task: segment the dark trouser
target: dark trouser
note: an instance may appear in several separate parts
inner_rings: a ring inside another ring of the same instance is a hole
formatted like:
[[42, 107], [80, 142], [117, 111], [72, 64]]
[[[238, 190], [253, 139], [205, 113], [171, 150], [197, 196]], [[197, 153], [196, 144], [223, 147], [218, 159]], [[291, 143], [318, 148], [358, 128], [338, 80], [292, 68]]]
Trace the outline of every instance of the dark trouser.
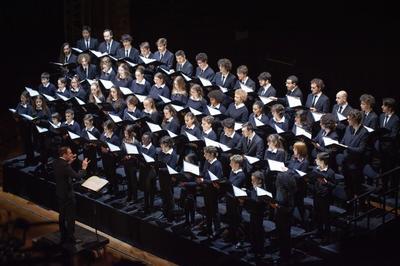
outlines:
[[172, 187], [172, 182], [171, 178], [166, 169], [160, 169], [159, 174], [159, 179], [161, 194], [161, 196], [163, 204], [163, 210], [164, 214], [168, 219], [172, 219], [173, 217], [172, 211], [174, 206], [173, 200]]
[[137, 173], [135, 165], [131, 164], [127, 164], [123, 166], [125, 167], [124, 168], [127, 179], [128, 191], [127, 199], [128, 201], [132, 200], [136, 201], [137, 199], [138, 182], [136, 174], [138, 174]]
[[147, 210], [151, 209], [154, 205], [154, 201], [156, 186], [156, 178], [155, 180], [156, 175], [153, 169], [149, 168], [145, 166], [141, 165], [140, 170], [139, 176], [140, 184], [142, 185], [144, 193], [144, 209]]
[[220, 228], [220, 221], [218, 211], [218, 192], [216, 188], [214, 188], [212, 184], [207, 184], [204, 189], [204, 200], [206, 212], [206, 218], [207, 230], [210, 235], [213, 232], [212, 227], [213, 222], [214, 224], [214, 228], [217, 232]]
[[241, 220], [241, 208], [238, 203], [236, 198], [231, 198], [233, 197], [226, 196], [226, 207], [227, 213], [228, 225], [229, 233], [234, 243], [235, 242], [237, 241], [237, 237]]
[[75, 198], [69, 198], [65, 199], [58, 199], [59, 209], [59, 228], [61, 236], [61, 242], [73, 240], [74, 239], [75, 221]]
[[363, 176], [362, 170], [361, 168], [349, 169], [344, 163], [343, 175], [344, 173], [346, 191], [348, 199], [352, 199], [356, 195], [360, 195], [361, 191]]
[[314, 218], [318, 229], [324, 233], [329, 233], [330, 231], [330, 221], [329, 212], [330, 200], [328, 196], [322, 196], [316, 195], [314, 199]]
[[196, 198], [194, 189], [182, 188], [181, 191], [180, 199], [183, 204], [183, 205], [185, 212], [185, 222], [188, 224], [194, 224], [195, 222], [195, 207]]
[[264, 252], [264, 236], [263, 217], [263, 213], [261, 214], [251, 213], [250, 216], [250, 223], [249, 232], [250, 242], [252, 246], [254, 253], [259, 254], [263, 254]]
[[276, 213], [275, 219], [277, 232], [278, 240], [280, 251], [280, 257], [282, 258], [286, 258], [290, 257], [291, 251], [291, 247], [290, 226], [292, 213], [293, 209], [281, 206], [277, 208]]
[[113, 194], [117, 194], [118, 190], [118, 183], [116, 173], [116, 161], [113, 155], [109, 152], [110, 153], [103, 153], [102, 156], [103, 168], [107, 179], [110, 183], [112, 192]]
[[23, 147], [26, 154], [26, 163], [32, 163], [34, 159], [34, 149], [32, 139], [32, 128], [30, 123], [29, 122], [21, 121], [19, 124], [21, 137], [23, 142]]
[[[396, 144], [397, 143], [391, 142], [380, 141], [380, 146], [379, 144], [380, 151], [381, 163], [381, 167], [382, 173], [384, 173], [393, 169], [396, 167], [397, 160], [396, 157], [397, 153]], [[384, 191], [398, 187], [399, 183], [399, 177], [393, 174], [389, 174], [391, 175], [385, 175], [382, 179], [383, 187]], [[390, 182], [390, 187], [389, 185]]]

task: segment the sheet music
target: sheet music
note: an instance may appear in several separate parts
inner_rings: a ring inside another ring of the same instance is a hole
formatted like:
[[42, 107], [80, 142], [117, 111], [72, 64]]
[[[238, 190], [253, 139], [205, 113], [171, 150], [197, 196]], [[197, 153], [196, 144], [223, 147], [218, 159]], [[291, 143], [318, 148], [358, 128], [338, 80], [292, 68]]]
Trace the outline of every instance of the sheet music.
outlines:
[[235, 122], [234, 129], [236, 131], [242, 129], [243, 125], [242, 123]]
[[339, 121], [344, 121], [348, 119], [340, 113], [338, 112], [337, 112], [337, 116]]
[[56, 100], [54, 97], [43, 93], [42, 95], [49, 101], [51, 102]]
[[254, 119], [256, 127], [260, 127], [266, 125], [264, 123], [259, 120], [255, 117], [254, 118]]
[[146, 98], [148, 96], [143, 95], [135, 94], [134, 95], [138, 98], [139, 102], [143, 103], [143, 102]]
[[82, 186], [87, 188], [90, 190], [98, 192], [99, 191], [106, 185], [108, 184], [108, 181], [106, 179], [100, 178], [97, 176], [93, 176], [89, 178], [83, 183], [82, 182]]
[[175, 112], [179, 112], [185, 108], [183, 107], [178, 105], [172, 104], [170, 105], [177, 111]]
[[70, 131], [68, 131], [68, 134], [72, 141], [73, 140], [81, 138], [80, 137], [80, 136]]
[[120, 87], [121, 92], [125, 95], [130, 95], [134, 93], [128, 88], [126, 87]]
[[159, 95], [160, 98], [163, 102], [167, 104], [171, 102], [171, 100], [161, 95]]
[[137, 149], [136, 145], [133, 145], [128, 143], [124, 143], [126, 150], [127, 154], [131, 154], [138, 155], [139, 153], [138, 149]]
[[172, 69], [168, 70], [161, 67], [159, 68], [168, 75], [170, 75], [176, 72], [174, 71], [176, 70]]
[[61, 98], [63, 101], [67, 101], [70, 99], [58, 93], [56, 93], [60, 99]]
[[189, 107], [189, 109], [195, 116], [202, 115], [202, 112], [198, 111], [191, 107]]
[[150, 131], [154, 133], [157, 132], [164, 130], [158, 125], [150, 122], [145, 121], [147, 122], [146, 123], [150, 129]]
[[217, 181], [220, 179], [210, 171], [208, 169], [208, 173], [210, 177], [211, 182], [212, 181]]
[[88, 50], [95, 55], [95, 56], [99, 58], [103, 56], [107, 56], [109, 54], [106, 52], [102, 53], [94, 50]]
[[48, 129], [47, 128], [43, 128], [38, 126], [36, 126], [36, 128], [38, 131], [38, 133], [43, 133], [48, 132]]
[[190, 82], [192, 79], [185, 74], [181, 72], [182, 77], [188, 82]]
[[366, 126], [363, 127], [370, 133], [376, 131], [374, 129]]
[[294, 170], [302, 177], [306, 175], [307, 173], [304, 172], [296, 169]]
[[256, 157], [255, 157], [244, 155], [244, 156], [249, 163], [252, 164], [256, 163], [257, 162], [261, 160], [259, 159]]
[[308, 139], [312, 139], [312, 135], [311, 133], [306, 131], [302, 128], [298, 126], [296, 126], [296, 136], [302, 135], [303, 136], [307, 137]]
[[240, 83], [242, 82], [239, 82], [241, 89], [242, 89], [248, 93], [254, 92], [254, 91], [251, 87], [245, 86], [247, 85]]
[[96, 104], [98, 104], [102, 103], [100, 99], [94, 95], [93, 96], [95, 100]]
[[200, 140], [195, 136], [185, 131], [186, 134], [188, 138], [189, 142], [198, 141]]
[[207, 108], [211, 116], [221, 115], [222, 113], [217, 109], [211, 107], [207, 105]]
[[137, 66], [138, 64], [133, 63], [128, 60], [124, 60], [125, 64], [126, 63], [133, 68]]
[[111, 143], [107, 142], [106, 143], [111, 152], [114, 152], [121, 151], [120, 147], [117, 146]]
[[259, 96], [260, 100], [264, 103], [263, 104], [267, 105], [265, 104], [270, 104], [268, 103], [275, 101], [269, 97], [261, 96]]
[[82, 101], [82, 100], [75, 96], [74, 98], [75, 98], [79, 105], [85, 105], [86, 103]]
[[289, 107], [293, 108], [295, 107], [302, 106], [302, 104], [300, 98], [287, 95], [286, 96], [288, 101]]
[[256, 192], [257, 196], [267, 196], [271, 198], [273, 198], [273, 197], [272, 193], [263, 189], [259, 187], [256, 187]]
[[141, 153], [147, 163], [151, 163], [155, 162], [154, 158], [153, 158], [149, 156], [144, 153]]
[[212, 83], [208, 80], [199, 76], [200, 77], [198, 77], [203, 87], [212, 86]]
[[104, 87], [108, 90], [112, 89], [110, 88], [114, 86], [113, 82], [112, 82], [108, 80], [100, 79], [100, 81]]
[[39, 95], [40, 95], [38, 91], [32, 89], [27, 87], [25, 87], [26, 91], [29, 93], [30, 97], [35, 97]]
[[16, 113], [16, 109], [11, 108], [7, 109], [13, 113]]
[[168, 135], [172, 138], [174, 138], [178, 136], [178, 135], [174, 133], [169, 130], [167, 130]]
[[183, 168], [184, 172], [188, 172], [198, 176], [200, 176], [200, 171], [199, 166], [193, 164], [186, 161], [183, 161]]
[[204, 137], [205, 145], [208, 146], [213, 146], [218, 148], [219, 146], [220, 148], [220, 143], [217, 142], [208, 138]]
[[275, 130], [276, 130], [278, 134], [282, 133], [286, 132], [285, 131], [275, 124], [274, 127], [275, 125]]
[[128, 112], [125, 113], [134, 121], [138, 120], [138, 118], [132, 115]]
[[111, 114], [110, 112], [109, 114], [108, 114], [113, 121], [114, 123], [118, 123], [123, 121], [119, 116]]
[[247, 193], [241, 189], [233, 185], [232, 184], [234, 195], [237, 197], [246, 197], [247, 195]]
[[21, 116], [29, 120], [30, 121], [34, 120], [34, 118], [33, 117], [26, 114], [20, 114]]
[[139, 56], [142, 61], [146, 64], [149, 64], [154, 62], [157, 61], [156, 59], [146, 58], [142, 56]]
[[88, 131], [87, 132], [89, 140], [90, 140], [94, 141], [98, 139]]
[[175, 175], [180, 174], [178, 172], [168, 165], [166, 165], [167, 167], [168, 173], [171, 175]]
[[272, 171], [285, 172], [285, 167], [284, 163], [279, 161], [273, 160], [268, 159], [268, 162], [270, 170]]
[[312, 115], [315, 122], [321, 121], [320, 120], [321, 118], [324, 114], [325, 113], [311, 112]]
[[228, 89], [224, 87], [220, 86], [219, 85], [220, 90], [224, 93], [227, 93], [228, 91]]

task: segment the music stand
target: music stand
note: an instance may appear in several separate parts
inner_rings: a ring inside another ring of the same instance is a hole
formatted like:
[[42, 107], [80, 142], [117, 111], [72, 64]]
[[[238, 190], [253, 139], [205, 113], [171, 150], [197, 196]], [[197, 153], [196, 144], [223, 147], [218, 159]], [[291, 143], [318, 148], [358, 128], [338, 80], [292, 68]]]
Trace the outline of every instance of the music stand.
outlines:
[[[100, 178], [97, 176], [92, 176], [89, 178], [84, 182], [80, 185], [86, 188], [95, 194], [99, 193], [103, 187], [104, 188], [109, 182], [106, 179]], [[97, 215], [96, 206], [98, 204], [94, 204], [94, 225], [96, 237], [96, 238], [98, 242], [97, 224], [96, 213]]]

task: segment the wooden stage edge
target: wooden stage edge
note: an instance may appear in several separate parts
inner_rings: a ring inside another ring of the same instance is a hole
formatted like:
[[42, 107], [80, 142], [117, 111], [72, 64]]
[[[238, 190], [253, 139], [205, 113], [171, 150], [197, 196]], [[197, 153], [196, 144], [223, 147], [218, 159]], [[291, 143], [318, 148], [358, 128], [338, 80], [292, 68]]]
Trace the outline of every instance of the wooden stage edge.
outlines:
[[[9, 193], [3, 192], [2, 186], [0, 188], [0, 223], [4, 223], [9, 218], [14, 219], [18, 217], [23, 218], [32, 223], [49, 222], [58, 220], [58, 213], [41, 207], [29, 201]], [[106, 247], [108, 252], [112, 253], [117, 257], [121, 257], [128, 260], [137, 261], [142, 261], [147, 264], [152, 265], [177, 265], [173, 263], [142, 250], [106, 234], [98, 230], [98, 234], [108, 238], [110, 242]], [[52, 224], [50, 225], [44, 225], [34, 228], [28, 232], [27, 242], [26, 246], [30, 246], [32, 238], [39, 237], [39, 236], [54, 232], [58, 230], [58, 224]], [[79, 222], [75, 222], [80, 226], [95, 233], [95, 229]], [[8, 217], [11, 212], [12, 217]]]

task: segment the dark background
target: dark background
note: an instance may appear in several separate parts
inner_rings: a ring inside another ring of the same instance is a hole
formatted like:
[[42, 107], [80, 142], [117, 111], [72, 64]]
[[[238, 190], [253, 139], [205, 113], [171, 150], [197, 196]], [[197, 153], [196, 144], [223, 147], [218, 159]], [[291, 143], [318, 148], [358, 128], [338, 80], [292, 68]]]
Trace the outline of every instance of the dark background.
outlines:
[[390, 56], [386, 50], [388, 40], [386, 34], [389, 25], [397, 23], [399, 19], [386, 16], [385, 10], [375, 5], [352, 6], [338, 2], [316, 5], [300, 3], [265, 1], [220, 2], [188, 1], [134, 1], [88, 0], [58, 1], [45, 0], [41, 1], [13, 1], [10, 6], [2, 7], [2, 20], [3, 29], [2, 44], [5, 63], [1, 68], [7, 71], [2, 80], [1, 114], [8, 116], [7, 108], [15, 106], [24, 87], [29, 86], [36, 87], [40, 81], [40, 72], [51, 71], [48, 61], [57, 60], [61, 44], [65, 41], [75, 42], [80, 37], [81, 27], [84, 23], [92, 26], [94, 37], [101, 39], [103, 29], [108, 27], [114, 30], [115, 39], [119, 40], [121, 34], [128, 32], [133, 36], [136, 48], [143, 41], [149, 41], [152, 47], [152, 52], [156, 50], [155, 41], [160, 37], [166, 37], [168, 41], [168, 49], [174, 52], [179, 49], [184, 49], [191, 63], [198, 52], [207, 52], [211, 66], [217, 71], [216, 60], [225, 57], [232, 60], [235, 74], [237, 65], [245, 64], [249, 67], [250, 77], [257, 81], [258, 74], [262, 71], [269, 71], [272, 75], [272, 82], [279, 94], [285, 94], [284, 82], [287, 76], [294, 74], [298, 76], [304, 94], [309, 94], [309, 81], [315, 77], [322, 78], [326, 84], [326, 93], [334, 102], [334, 96], [338, 90], [345, 89], [350, 93], [350, 102], [355, 108], [359, 106], [358, 98], [363, 93], [372, 93], [378, 100], [377, 111], [380, 111], [380, 99], [387, 96], [398, 97], [393, 90], [393, 79], [387, 74]]

